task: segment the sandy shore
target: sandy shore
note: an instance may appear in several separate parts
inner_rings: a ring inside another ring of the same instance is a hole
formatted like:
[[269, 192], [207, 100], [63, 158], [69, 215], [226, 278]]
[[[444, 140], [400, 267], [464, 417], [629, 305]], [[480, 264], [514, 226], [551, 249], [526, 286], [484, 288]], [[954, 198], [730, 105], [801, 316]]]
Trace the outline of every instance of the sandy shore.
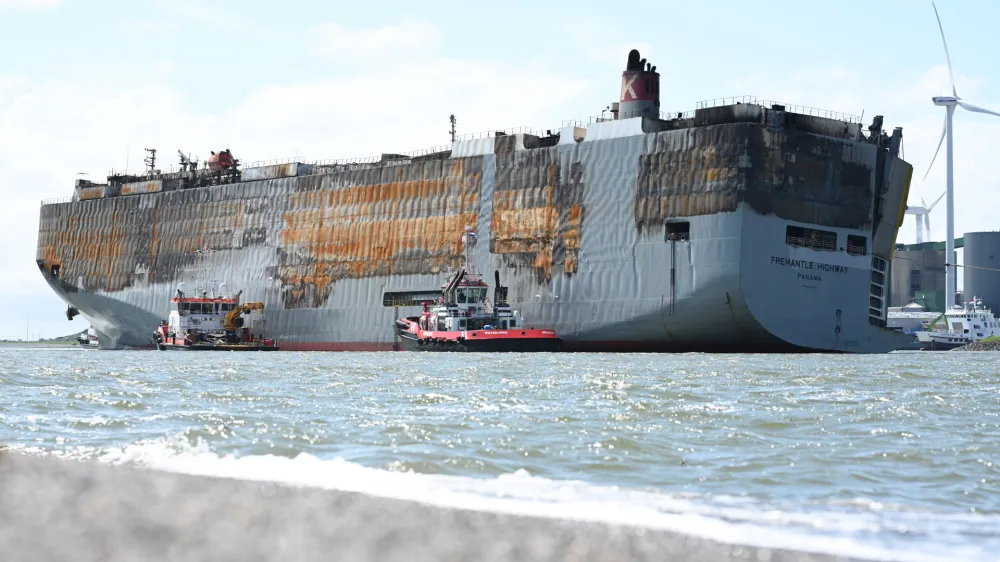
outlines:
[[0, 540], [4, 562], [181, 560], [222, 562], [334, 560], [369, 561], [538, 561], [542, 560], [621, 561], [671, 560], [698, 561], [744, 560], [757, 562], [854, 560], [849, 558], [737, 546], [666, 532], [607, 525], [439, 508], [416, 503], [349, 493], [254, 482], [194, 476], [43, 458], [0, 451]]

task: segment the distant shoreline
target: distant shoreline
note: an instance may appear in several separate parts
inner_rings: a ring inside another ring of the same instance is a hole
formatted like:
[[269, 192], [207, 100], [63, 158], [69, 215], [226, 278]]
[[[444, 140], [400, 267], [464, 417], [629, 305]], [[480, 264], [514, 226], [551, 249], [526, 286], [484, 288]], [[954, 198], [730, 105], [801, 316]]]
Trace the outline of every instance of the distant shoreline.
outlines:
[[56, 348], [60, 349], [75, 348], [83, 348], [77, 342], [68, 342], [64, 341], [58, 342], [25, 342], [9, 341], [7, 342], [0, 342], [0, 347], [5, 348]]

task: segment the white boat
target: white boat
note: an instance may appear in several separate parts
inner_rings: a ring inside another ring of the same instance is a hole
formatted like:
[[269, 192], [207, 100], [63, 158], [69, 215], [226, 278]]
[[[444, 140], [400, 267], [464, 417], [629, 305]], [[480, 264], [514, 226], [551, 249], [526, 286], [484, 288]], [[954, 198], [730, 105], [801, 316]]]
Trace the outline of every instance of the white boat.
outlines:
[[923, 349], [934, 350], [948, 350], [989, 337], [1000, 335], [1000, 326], [997, 319], [989, 308], [982, 305], [982, 300], [974, 298], [965, 303], [964, 307], [953, 307], [944, 314], [946, 326], [945, 330], [933, 330], [916, 332], [917, 337]]
[[934, 322], [942, 317], [941, 313], [932, 311], [927, 311], [924, 306], [916, 302], [912, 302], [902, 307], [889, 307], [887, 317], [887, 327], [891, 329], [898, 330], [908, 334], [915, 334], [921, 331], [926, 331], [932, 328], [930, 323]]
[[86, 333], [82, 333], [76, 338], [81, 346], [87, 348], [98, 348], [99, 344], [97, 335], [95, 330], [92, 326], [87, 329]]
[[256, 311], [263, 315], [264, 306], [262, 302], [239, 303], [242, 290], [228, 297], [223, 293], [209, 295], [207, 291], [201, 291], [201, 295], [187, 296], [179, 286], [170, 302], [171, 311], [167, 320], [163, 321], [153, 334], [158, 350], [208, 350], [231, 351], [275, 351], [279, 349], [274, 341], [263, 336], [263, 316], [254, 321], [245, 321], [243, 317]]

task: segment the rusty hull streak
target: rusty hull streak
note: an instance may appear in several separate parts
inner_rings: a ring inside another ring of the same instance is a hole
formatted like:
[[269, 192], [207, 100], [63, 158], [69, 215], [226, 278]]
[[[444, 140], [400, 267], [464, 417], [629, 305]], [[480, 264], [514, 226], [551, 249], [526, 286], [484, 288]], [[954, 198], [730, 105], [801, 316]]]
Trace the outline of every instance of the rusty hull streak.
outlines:
[[315, 308], [328, 297], [332, 285], [337, 279], [408, 274], [438, 274], [449, 265], [457, 265], [461, 255], [460, 239], [466, 225], [475, 225], [478, 219], [481, 158], [462, 161], [414, 163], [376, 171], [366, 170], [335, 173], [325, 177], [319, 190], [292, 194], [288, 210], [284, 214], [284, 228], [280, 234], [281, 257], [277, 272], [284, 286], [285, 308]]
[[522, 151], [514, 151], [516, 139], [513, 135], [496, 137], [497, 166], [490, 234], [490, 252], [501, 255], [504, 266], [532, 269], [537, 283], [542, 284], [550, 282], [555, 265], [561, 268], [563, 273], [569, 275], [576, 273], [584, 213], [583, 202], [583, 165], [579, 162], [561, 162], [557, 148], [544, 148]]

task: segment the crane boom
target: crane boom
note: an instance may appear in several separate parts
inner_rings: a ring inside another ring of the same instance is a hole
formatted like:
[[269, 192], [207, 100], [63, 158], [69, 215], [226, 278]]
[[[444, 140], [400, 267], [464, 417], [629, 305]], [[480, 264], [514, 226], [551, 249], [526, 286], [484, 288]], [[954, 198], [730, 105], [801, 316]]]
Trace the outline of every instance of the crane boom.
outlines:
[[261, 302], [248, 302], [240, 305], [232, 311], [227, 314], [224, 321], [224, 329], [229, 330], [234, 330], [240, 327], [240, 315], [256, 310], [260, 310], [263, 311], [265, 305]]

